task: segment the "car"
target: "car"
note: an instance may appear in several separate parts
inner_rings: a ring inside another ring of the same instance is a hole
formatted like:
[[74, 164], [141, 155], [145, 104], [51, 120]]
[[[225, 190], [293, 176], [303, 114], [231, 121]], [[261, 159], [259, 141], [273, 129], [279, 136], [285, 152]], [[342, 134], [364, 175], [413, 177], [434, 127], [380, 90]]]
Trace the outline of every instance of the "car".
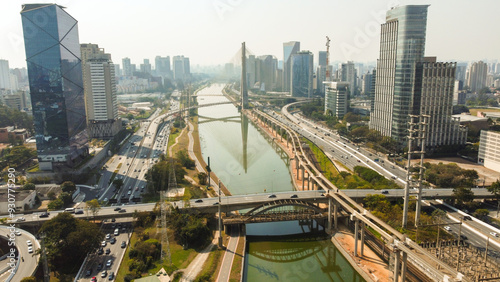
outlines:
[[298, 195], [297, 194], [293, 194], [293, 196], [292, 194], [290, 198], [298, 198]]
[[102, 263], [99, 263], [97, 267], [97, 269], [98, 271], [102, 269], [103, 265]]
[[97, 282], [97, 281], [96, 277], [92, 277], [91, 280], [91, 282]]
[[104, 247], [108, 244], [107, 243], [106, 241], [102, 241], [101, 246]]
[[499, 237], [498, 233], [494, 232], [490, 232], [490, 236], [491, 235], [495, 237]]
[[397, 179], [397, 177], [395, 176], [391, 176], [392, 179]]
[[21, 218], [17, 218], [16, 221], [17, 222], [24, 222], [25, 220], [25, 218], [23, 217], [19, 217]]
[[464, 221], [467, 220], [471, 220], [473, 219], [469, 216], [465, 216], [463, 217]]
[[111, 238], [111, 234], [107, 233], [109, 234], [106, 234], [105, 239], [108, 240]]
[[121, 213], [125, 213], [126, 211], [126, 209], [122, 209], [118, 212]]
[[204, 201], [201, 199], [199, 199], [194, 202], [196, 203], [201, 203]]
[[122, 209], [119, 207], [118, 207], [114, 209], [114, 211], [118, 211]]
[[451, 229], [451, 227], [449, 226], [445, 226], [444, 229], [448, 231], [452, 230]]
[[44, 212], [38, 216], [41, 218], [44, 218], [49, 216], [50, 213], [46, 212]]
[[85, 276], [90, 276], [92, 272], [92, 269], [90, 268], [88, 269], [87, 270]]
[[103, 248], [99, 248], [99, 249], [97, 253], [98, 255], [102, 255], [104, 252]]
[[105, 252], [106, 255], [109, 255], [111, 251], [110, 248], [107, 248]]
[[22, 233], [18, 230], [16, 230], [15, 233], [16, 236], [20, 236]]
[[108, 280], [111, 281], [114, 279], [114, 272], [111, 272], [108, 277]]
[[467, 240], [468, 239], [467, 236], [463, 235], [460, 235], [460, 238], [463, 240]]
[[[114, 218], [112, 218], [111, 222], [115, 222], [117, 220]], [[121, 209], [121, 208], [120, 207], [120, 209]]]
[[106, 264], [106, 267], [110, 267], [112, 263], [112, 259], [109, 259]]
[[28, 253], [33, 253], [33, 247], [28, 247]]
[[104, 278], [107, 276], [107, 271], [105, 270], [101, 273], [101, 277]]
[[386, 190], [384, 190], [380, 193], [385, 194], [387, 194], [390, 193]]
[[121, 246], [121, 248], [125, 248], [126, 246], [126, 242], [124, 241], [122, 241]]
[[31, 240], [27, 240], [26, 243], [29, 248], [30, 246], [31, 248], [32, 244]]
[[129, 192], [126, 194], [130, 196], [131, 195], [131, 191], [127, 191]]
[[269, 198], [276, 198], [276, 195], [274, 194], [272, 194], [267, 197]]
[[112, 237], [114, 238], [111, 238], [110, 243], [112, 244], [116, 243], [116, 238]]

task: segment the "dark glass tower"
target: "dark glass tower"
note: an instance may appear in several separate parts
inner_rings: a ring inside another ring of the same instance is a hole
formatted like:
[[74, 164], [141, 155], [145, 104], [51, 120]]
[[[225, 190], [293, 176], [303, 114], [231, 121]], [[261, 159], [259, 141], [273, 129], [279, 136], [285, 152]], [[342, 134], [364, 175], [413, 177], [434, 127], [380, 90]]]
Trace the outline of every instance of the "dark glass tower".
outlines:
[[88, 154], [88, 137], [86, 129], [86, 118], [78, 33], [77, 21], [65, 11], [64, 7], [54, 4], [27, 4], [22, 6], [21, 12], [30, 89], [38, 154], [41, 169], [52, 169], [53, 165], [59, 166], [74, 167]]

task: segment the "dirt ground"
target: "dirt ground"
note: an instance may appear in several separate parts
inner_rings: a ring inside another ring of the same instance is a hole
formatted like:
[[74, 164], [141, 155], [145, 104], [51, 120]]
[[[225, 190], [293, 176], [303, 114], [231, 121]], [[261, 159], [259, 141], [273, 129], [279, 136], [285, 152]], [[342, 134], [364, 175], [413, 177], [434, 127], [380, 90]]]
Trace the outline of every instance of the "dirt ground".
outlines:
[[[495, 171], [473, 162], [457, 157], [451, 157], [449, 158], [428, 159], [424, 159], [424, 162], [428, 162], [433, 164], [437, 164], [441, 162], [444, 164], [452, 163], [456, 163], [460, 168], [465, 169], [473, 169], [477, 171], [479, 176], [480, 181], [479, 185], [482, 186], [483, 182], [482, 179], [485, 179], [484, 184], [487, 186], [491, 185], [495, 181], [500, 178], [500, 172]], [[412, 163], [420, 160], [412, 160]]]
[[[352, 233], [347, 230], [344, 226], [340, 226], [340, 231], [336, 232], [333, 239], [337, 240], [344, 250], [346, 250], [351, 257], [356, 262], [358, 266], [366, 272], [374, 281], [390, 281], [392, 277], [392, 272], [387, 267], [386, 263], [380, 258], [369, 248], [365, 245], [363, 257], [354, 257], [354, 238]], [[361, 245], [360, 239], [358, 242], [358, 255], [360, 255]]]

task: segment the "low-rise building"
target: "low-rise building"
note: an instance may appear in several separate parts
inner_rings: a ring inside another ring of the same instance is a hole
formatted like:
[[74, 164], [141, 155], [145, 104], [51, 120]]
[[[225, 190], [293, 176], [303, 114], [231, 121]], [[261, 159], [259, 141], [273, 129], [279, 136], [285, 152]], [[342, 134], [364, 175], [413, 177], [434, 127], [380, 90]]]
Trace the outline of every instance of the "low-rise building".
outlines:
[[12, 140], [11, 139], [15, 140], [19, 140], [23, 142], [25, 142], [25, 141], [28, 136], [27, 130], [25, 129], [16, 129], [12, 126], [8, 127], [0, 128], [0, 143], [8, 143]]
[[478, 163], [483, 165], [487, 168], [500, 172], [500, 132], [481, 130], [479, 150], [478, 157]]
[[10, 196], [7, 188], [2, 188], [0, 191], [0, 214], [9, 214], [8, 208], [9, 210], [9, 205], [13, 201], [8, 199], [15, 199], [14, 203], [17, 212], [24, 211], [26, 206], [29, 210], [33, 208], [35, 204], [36, 192], [35, 190], [30, 191], [22, 190], [17, 190], [21, 188], [15, 189], [16, 193], [10, 193]]

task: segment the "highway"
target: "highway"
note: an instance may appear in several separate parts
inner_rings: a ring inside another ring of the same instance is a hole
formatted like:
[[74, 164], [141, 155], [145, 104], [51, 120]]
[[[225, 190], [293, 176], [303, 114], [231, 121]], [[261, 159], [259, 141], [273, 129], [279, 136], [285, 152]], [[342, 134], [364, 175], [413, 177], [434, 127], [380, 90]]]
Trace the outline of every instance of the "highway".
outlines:
[[[33, 275], [37, 267], [40, 256], [38, 255], [34, 255], [34, 252], [40, 248], [40, 244], [33, 235], [21, 229], [16, 228], [21, 234], [10, 238], [11, 232], [6, 226], [0, 226], [0, 236], [5, 239], [12, 238], [16, 248], [19, 253], [19, 257], [22, 257], [21, 261], [19, 261], [19, 266], [12, 269], [15, 273], [12, 277], [11, 275], [12, 282], [19, 282], [25, 277]], [[7, 270], [11, 268], [6, 264], [11, 261], [9, 257], [8, 259], [2, 261], [2, 267], [0, 267], [1, 271], [5, 270], [6, 271], [0, 274], [0, 279], [5, 282], [11, 274]], [[33, 253], [29, 253], [28, 248], [27, 240], [31, 241], [33, 249]]]

